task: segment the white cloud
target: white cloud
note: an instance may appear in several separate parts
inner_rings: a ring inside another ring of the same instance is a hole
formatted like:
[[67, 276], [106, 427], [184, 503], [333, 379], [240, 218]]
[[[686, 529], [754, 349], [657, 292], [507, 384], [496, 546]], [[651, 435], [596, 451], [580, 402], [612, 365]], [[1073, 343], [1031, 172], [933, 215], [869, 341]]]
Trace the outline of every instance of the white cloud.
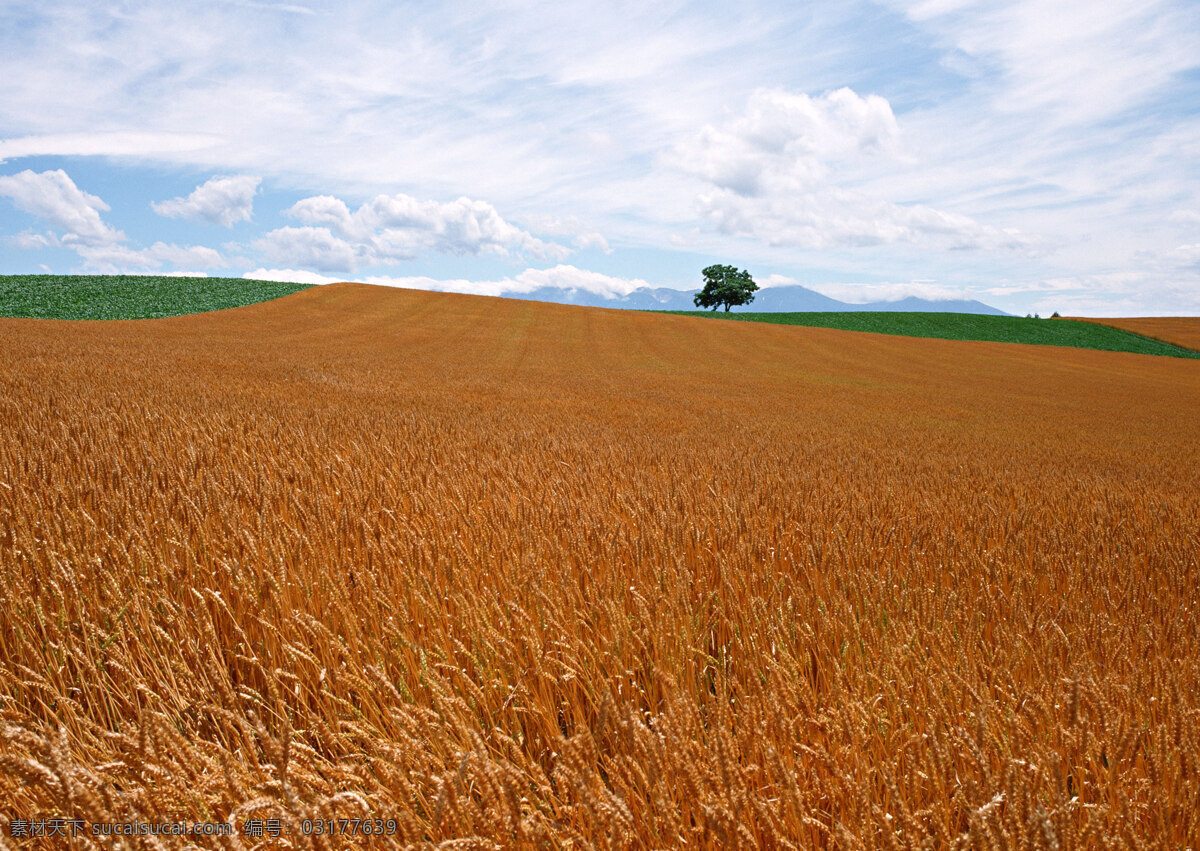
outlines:
[[582, 233], [573, 238], [572, 244], [581, 250], [594, 249], [598, 250], [606, 254], [611, 254], [612, 251], [606, 238], [600, 232], [588, 232]]
[[[326, 225], [345, 231], [353, 221], [353, 216], [344, 201], [331, 196], [314, 196], [298, 201], [284, 213], [310, 225]], [[359, 236], [366, 236], [364, 227]]]
[[284, 213], [302, 223], [303, 227], [286, 227], [272, 231], [255, 244], [272, 262], [310, 267], [323, 271], [352, 272], [358, 268], [412, 259], [423, 251], [465, 255], [493, 254], [503, 256], [526, 255], [538, 258], [560, 259], [572, 253], [566, 247], [540, 239], [503, 219], [491, 204], [463, 197], [451, 202], [422, 201], [404, 194], [378, 195], [352, 212], [342, 200], [331, 196], [312, 196], [296, 203]]
[[912, 20], [963, 53], [996, 67], [1003, 85], [993, 88], [997, 108], [1009, 113], [1036, 111], [1052, 124], [1098, 121], [1143, 103], [1181, 72], [1197, 67], [1200, 51], [1200, 14], [1194, 4], [1155, 0], [1133, 3], [1123, 0], [978, 0], [974, 3], [949, 0], [896, 0], [891, 4], [906, 12]]
[[1179, 245], [1170, 255], [1170, 259], [1186, 267], [1195, 267], [1200, 268], [1200, 242], [1195, 244]]
[[[526, 294], [544, 287], [556, 287], [572, 292], [582, 291], [613, 299], [627, 295], [639, 288], [653, 286], [643, 279], [611, 276], [563, 264], [547, 269], [528, 268], [517, 275], [496, 280], [442, 279], [425, 276], [368, 276], [362, 279], [364, 283], [401, 288], [495, 296], [517, 293]], [[302, 283], [325, 284], [345, 280], [304, 270], [259, 268], [245, 274], [244, 278]]]
[[883, 158], [898, 169], [903, 158], [898, 147], [899, 127], [887, 100], [875, 95], [862, 96], [846, 88], [815, 98], [803, 93], [760, 90], [751, 97], [744, 112], [720, 127], [709, 125], [675, 149], [665, 161], [709, 184], [697, 197], [697, 211], [716, 230], [727, 235], [757, 238], [772, 246], [795, 246], [812, 250], [903, 243], [946, 248], [1015, 248], [1028, 242], [1015, 231], [986, 226], [965, 215], [939, 210], [923, 204], [899, 204], [839, 185], [843, 179], [849, 182], [873, 160]]
[[1131, 283], [1138, 283], [1144, 280], [1146, 276], [1139, 274], [1103, 275], [1048, 279], [987, 287], [981, 291], [984, 295], [1007, 296], [1031, 293], [1066, 292], [1094, 289], [1108, 289], [1117, 291]]
[[26, 170], [10, 176], [0, 176], [0, 196], [8, 196], [18, 209], [47, 221], [61, 229], [62, 233], [47, 232], [43, 235], [26, 230], [11, 240], [19, 248], [34, 249], [52, 246], [70, 249], [82, 258], [88, 268], [105, 273], [116, 273], [129, 269], [158, 269], [165, 263], [180, 266], [207, 268], [226, 266], [227, 262], [218, 251], [202, 246], [182, 246], [157, 242], [145, 250], [128, 247], [126, 234], [104, 222], [100, 213], [111, 209], [103, 200], [80, 189], [65, 171], [55, 170], [38, 173]]
[[720, 126], [707, 125], [697, 134], [677, 147], [667, 162], [716, 186], [750, 198], [765, 194], [804, 191], [826, 180], [829, 163], [892, 150], [899, 130], [888, 101], [876, 95], [861, 96], [846, 87], [819, 97], [778, 90], [757, 90], [750, 98], [743, 114]]
[[326, 227], [306, 227], [286, 227], [273, 230], [254, 243], [254, 247], [273, 263], [292, 264], [328, 272], [351, 272], [358, 267], [361, 254], [359, 248], [336, 236]]
[[624, 278], [580, 269], [571, 265], [560, 264], [552, 268], [543, 270], [528, 269], [516, 276], [507, 291], [527, 293], [543, 287], [556, 287], [571, 291], [583, 291], [609, 298], [616, 298], [627, 295], [638, 288], [653, 286], [646, 281], [638, 278]]
[[[798, 68], [792, 23], [808, 22], [808, 14], [780, 8], [760, 16], [720, 7], [671, 8], [656, 4], [500, 4], [399, 6], [374, 0], [356, 0], [333, 9], [319, 4], [282, 22], [278, 10], [306, 10], [306, 5], [231, 3], [144, 8], [116, 15], [103, 6], [55, 0], [17, 0], [12, 24], [0, 36], [0, 129], [21, 137], [0, 141], [0, 156], [106, 155], [287, 177], [296, 185], [359, 193], [404, 187], [420, 197], [484, 197], [506, 210], [553, 195], [561, 201], [626, 169], [628, 156], [651, 158], [674, 128], [705, 120], [717, 93], [746, 90], [780, 59]], [[253, 64], [227, 61], [237, 55], [255, 55]]]
[[166, 263], [179, 267], [192, 268], [217, 268], [227, 266], [227, 262], [218, 251], [204, 246], [182, 246], [157, 242], [148, 248], [136, 249], [120, 244], [96, 245], [80, 245], [75, 247], [75, 251], [85, 262], [89, 269], [108, 274], [116, 274], [131, 270], [158, 270]]
[[760, 289], [768, 289], [774, 287], [801, 285], [797, 279], [784, 275], [774, 273], [758, 278], [754, 279]]
[[1186, 225], [1193, 224], [1200, 224], [1200, 211], [1187, 209], [1179, 209], [1172, 212], [1167, 218], [1169, 222]]
[[8, 238], [7, 242], [17, 248], [28, 250], [38, 249], [48, 247], [53, 244], [52, 240], [45, 235], [37, 233], [31, 230], [26, 230]]
[[590, 227], [575, 215], [563, 216], [556, 216], [544, 214], [525, 214], [516, 222], [529, 231], [547, 235], [570, 237], [572, 245], [581, 250], [594, 249], [610, 255], [612, 250], [606, 237], [600, 232]]
[[922, 205], [900, 205], [828, 186], [820, 191], [796, 195], [782, 195], [764, 198], [747, 198], [725, 189], [699, 195], [699, 211], [717, 230], [728, 235], [756, 237], [773, 246], [796, 246], [811, 249], [870, 246], [901, 242], [945, 248], [1018, 248], [1029, 244], [1020, 234], [982, 225], [966, 216], [941, 211]]
[[201, 219], [225, 227], [230, 227], [238, 221], [250, 221], [252, 214], [253, 200], [261, 181], [259, 177], [244, 175], [237, 176], [215, 177], [200, 185], [185, 198], [179, 197], [166, 201], [151, 203], [151, 208], [161, 216], [172, 218]]
[[151, 266], [166, 262], [178, 267], [212, 268], [217, 267], [225, 267], [227, 263], [218, 251], [209, 247], [196, 245], [186, 246], [156, 242], [147, 249], [143, 249], [142, 253], [151, 261]]
[[101, 246], [123, 241], [125, 235], [104, 223], [99, 213], [111, 209], [100, 198], [79, 189], [65, 172], [59, 169], [37, 173], [27, 169], [11, 176], [0, 176], [0, 196], [9, 197], [18, 209], [49, 222], [65, 231], [60, 238], [61, 243], [83, 246]]
[[1200, 315], [1200, 273], [1177, 269], [1168, 275], [1159, 268], [1143, 268], [1135, 270], [1122, 270], [1091, 274], [1065, 276], [1005, 286], [990, 287], [981, 292], [1003, 297], [1021, 295], [1029, 306], [1045, 315], [1056, 310], [1066, 315], [1083, 316], [1127, 316], [1146, 315], [1145, 304], [1156, 304], [1155, 315]]
[[0, 140], [0, 164], [6, 160], [32, 156], [168, 156], [194, 153], [210, 148], [220, 141], [220, 137], [211, 134], [122, 131], [121, 132], [49, 133]]
[[244, 279], [307, 284], [327, 284], [341, 281], [344, 279], [322, 275], [306, 270], [284, 269], [269, 269], [261, 267], [242, 275]]
[[314, 10], [308, 7], [294, 4], [259, 2], [250, 2], [250, 0], [241, 0], [238, 4], [248, 8], [264, 9], [291, 14], [306, 15], [310, 16], [318, 14]]

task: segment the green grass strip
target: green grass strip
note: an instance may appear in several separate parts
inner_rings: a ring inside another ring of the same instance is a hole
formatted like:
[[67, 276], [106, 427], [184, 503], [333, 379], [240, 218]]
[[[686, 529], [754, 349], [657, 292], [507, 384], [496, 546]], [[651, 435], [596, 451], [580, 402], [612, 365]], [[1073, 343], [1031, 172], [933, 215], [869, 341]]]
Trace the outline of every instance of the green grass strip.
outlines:
[[917, 312], [825, 312], [775, 313], [691, 311], [659, 311], [676, 315], [716, 317], [723, 319], [828, 328], [906, 336], [955, 340], [988, 341], [1082, 348], [1188, 358], [1200, 358], [1199, 352], [1155, 340], [1131, 332], [1094, 324], [1063, 319], [1040, 319], [974, 314]]
[[47, 275], [0, 275], [0, 316], [22, 318], [81, 319], [138, 319], [174, 316], [233, 308], [274, 299], [307, 289], [310, 285], [231, 278], [110, 275], [81, 276]]

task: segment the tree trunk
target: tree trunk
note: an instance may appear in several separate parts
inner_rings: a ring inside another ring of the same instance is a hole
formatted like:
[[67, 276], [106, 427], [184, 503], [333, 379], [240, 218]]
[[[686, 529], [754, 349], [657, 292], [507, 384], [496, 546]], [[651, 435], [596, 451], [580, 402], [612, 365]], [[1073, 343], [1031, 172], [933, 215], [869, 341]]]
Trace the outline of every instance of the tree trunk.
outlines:
[[727, 303], [725, 306], [725, 312], [729, 312], [731, 306], [732, 305]]

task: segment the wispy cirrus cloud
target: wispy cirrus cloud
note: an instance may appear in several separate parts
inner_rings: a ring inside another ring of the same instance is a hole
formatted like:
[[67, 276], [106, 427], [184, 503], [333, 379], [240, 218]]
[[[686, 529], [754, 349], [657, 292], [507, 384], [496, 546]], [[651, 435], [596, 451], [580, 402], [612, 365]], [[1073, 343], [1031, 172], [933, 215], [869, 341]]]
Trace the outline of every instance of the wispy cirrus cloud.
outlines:
[[212, 147], [220, 141], [220, 137], [206, 133], [148, 132], [128, 131], [54, 132], [0, 139], [0, 162], [32, 156], [110, 156], [169, 157], [191, 154]]
[[1060, 0], [1051, 4], [1037, 0], [894, 0], [888, 4], [900, 10], [923, 29], [935, 35], [945, 47], [973, 60], [992, 75], [991, 97], [996, 108], [1006, 113], [1035, 111], [1052, 123], [1092, 123], [1140, 106], [1157, 95], [1176, 75], [1196, 67], [1200, 50], [1200, 10], [1194, 4], [1157, 0], [1135, 3], [1118, 0]]

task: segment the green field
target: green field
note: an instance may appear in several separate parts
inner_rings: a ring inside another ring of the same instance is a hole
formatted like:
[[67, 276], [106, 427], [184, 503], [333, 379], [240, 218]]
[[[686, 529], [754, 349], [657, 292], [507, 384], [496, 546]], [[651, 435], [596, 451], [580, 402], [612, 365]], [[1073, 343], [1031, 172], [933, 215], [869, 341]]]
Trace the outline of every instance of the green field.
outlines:
[[307, 288], [311, 285], [250, 280], [238, 278], [105, 275], [89, 276], [37, 275], [0, 275], [0, 317], [75, 319], [136, 319], [165, 317], [233, 308], [278, 298]]
[[668, 311], [674, 315], [701, 316], [732, 320], [830, 328], [905, 336], [978, 341], [990, 341], [1071, 347], [1199, 359], [1200, 353], [1129, 332], [1094, 324], [1063, 319], [1039, 319], [975, 314], [908, 312], [829, 312], [777, 313], [690, 311]]

